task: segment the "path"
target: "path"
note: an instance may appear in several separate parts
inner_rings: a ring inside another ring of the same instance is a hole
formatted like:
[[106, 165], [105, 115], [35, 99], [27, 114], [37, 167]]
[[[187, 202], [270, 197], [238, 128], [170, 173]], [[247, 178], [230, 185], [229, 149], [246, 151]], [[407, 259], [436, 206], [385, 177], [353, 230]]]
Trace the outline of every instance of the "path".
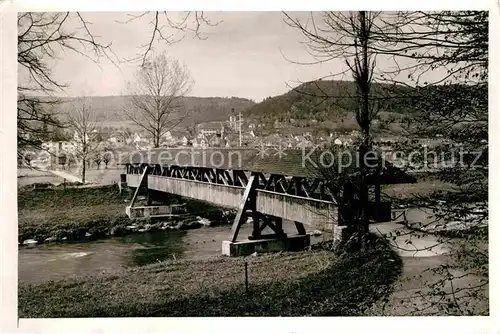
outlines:
[[[91, 169], [87, 170], [86, 174], [86, 178], [85, 187], [99, 186], [104, 185], [110, 185], [117, 182], [119, 180], [119, 176], [121, 172], [121, 169], [113, 168], [106, 169]], [[58, 177], [65, 179], [70, 182], [78, 182], [82, 183], [81, 177], [74, 175], [78, 172], [75, 170], [67, 171], [61, 170], [41, 169], [38, 170], [50, 173]]]
[[49, 172], [55, 175], [63, 178], [69, 181], [70, 182], [78, 182], [82, 183], [82, 179], [78, 177], [63, 171], [59, 170], [54, 170], [44, 169], [40, 169], [47, 172]]
[[[434, 294], [431, 298], [425, 293], [430, 293], [429, 285], [439, 280], [443, 277], [436, 274], [431, 270], [452, 261], [449, 254], [452, 245], [439, 242], [435, 236], [429, 235], [418, 238], [403, 225], [392, 222], [370, 225], [371, 232], [387, 235], [391, 232], [391, 236], [400, 233], [394, 240], [389, 241], [401, 257], [403, 262], [403, 271], [399, 280], [395, 283], [393, 292], [387, 302], [380, 301], [374, 305], [367, 315], [386, 315], [393, 316], [416, 315], [430, 315], [443, 314], [435, 302], [439, 300]], [[445, 285], [444, 290], [449, 293], [453, 289], [462, 289], [480, 284], [479, 277], [469, 275], [453, 280], [453, 287], [448, 281]], [[486, 303], [471, 299], [469, 301], [479, 310], [484, 312], [489, 307]], [[463, 272], [453, 271], [454, 276], [461, 276]], [[487, 293], [488, 289], [486, 285], [483, 292]]]

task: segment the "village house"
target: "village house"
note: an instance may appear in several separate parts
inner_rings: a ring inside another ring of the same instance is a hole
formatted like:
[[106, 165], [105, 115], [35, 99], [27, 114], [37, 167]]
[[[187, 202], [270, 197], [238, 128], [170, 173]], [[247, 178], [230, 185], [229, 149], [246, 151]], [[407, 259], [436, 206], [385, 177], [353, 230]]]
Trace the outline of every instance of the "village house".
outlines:
[[223, 122], [213, 121], [214, 122], [199, 123], [197, 127], [197, 132], [198, 136], [201, 135], [208, 136], [212, 136], [216, 134], [221, 134], [219, 135], [224, 136], [224, 126]]
[[74, 142], [66, 141], [60, 141], [56, 142], [51, 141], [42, 143], [42, 148], [50, 152], [50, 153], [63, 152], [71, 153], [74, 152], [75, 148], [75, 144]]
[[221, 134], [214, 134], [209, 140], [209, 147], [225, 147], [225, 141], [221, 136]]
[[185, 136], [184, 135], [181, 139], [181, 145], [184, 146], [189, 146], [190, 142], [190, 140]]
[[299, 135], [294, 137], [296, 144], [295, 142], [295, 147], [298, 148], [302, 148], [313, 147], [314, 145], [313, 143], [304, 136], [303, 135]]
[[194, 138], [192, 142], [192, 146], [195, 148], [204, 148], [208, 147], [208, 140], [205, 135], [201, 135], [201, 134]]
[[108, 140], [110, 142], [114, 144], [121, 144], [125, 143], [125, 137], [123, 132], [112, 132], [109, 137]]
[[136, 132], [133, 136], [133, 141], [132, 139], [131, 145], [136, 148], [134, 149], [141, 150], [148, 150], [152, 148], [153, 146], [151, 141], [144, 134], [140, 134]]
[[173, 136], [171, 132], [169, 131], [167, 131], [160, 139], [160, 144], [159, 142], [160, 147], [174, 147], [178, 146], [178, 141], [179, 141], [177, 137]]

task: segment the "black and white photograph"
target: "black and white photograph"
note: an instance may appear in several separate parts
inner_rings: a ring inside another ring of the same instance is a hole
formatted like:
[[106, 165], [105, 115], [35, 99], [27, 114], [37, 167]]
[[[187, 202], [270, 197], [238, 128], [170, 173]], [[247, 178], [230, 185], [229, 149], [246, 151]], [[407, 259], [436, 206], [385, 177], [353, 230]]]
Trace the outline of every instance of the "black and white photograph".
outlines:
[[2, 109], [2, 115], [11, 114], [18, 126], [10, 145], [16, 153], [17, 184], [10, 191], [17, 215], [12, 219], [17, 235], [16, 311], [19, 320], [46, 318], [335, 317], [490, 316], [489, 205], [489, 93], [490, 42], [492, 10], [429, 10], [273, 11], [167, 10], [121, 11], [118, 7], [113, 11], [16, 10], [17, 24], [17, 111]]

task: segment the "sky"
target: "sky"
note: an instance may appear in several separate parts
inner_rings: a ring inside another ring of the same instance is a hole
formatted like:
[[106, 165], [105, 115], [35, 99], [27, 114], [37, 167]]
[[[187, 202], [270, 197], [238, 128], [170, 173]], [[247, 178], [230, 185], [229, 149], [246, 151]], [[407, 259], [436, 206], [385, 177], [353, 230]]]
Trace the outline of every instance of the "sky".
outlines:
[[[174, 39], [184, 38], [176, 43], [170, 44], [160, 40], [153, 43], [155, 54], [166, 52], [169, 57], [174, 58], [187, 67], [194, 83], [188, 95], [203, 97], [243, 97], [259, 102], [266, 97], [280, 95], [303, 82], [324, 78], [345, 71], [347, 66], [343, 57], [320, 63], [312, 57], [305, 43], [306, 39], [300, 30], [287, 25], [282, 12], [257, 11], [251, 12], [225, 12], [204, 12], [205, 18], [216, 24], [211, 26], [202, 25], [200, 29], [202, 39], [192, 36], [171, 28], [162, 31], [164, 35], [172, 34]], [[130, 94], [127, 88], [133, 85], [134, 76], [142, 60], [132, 61], [111, 62], [105, 57], [101, 57], [97, 63], [80, 54], [67, 50], [62, 50], [56, 60], [49, 60], [53, 77], [58, 82], [66, 84], [67, 88], [57, 96], [116, 96]], [[104, 45], [111, 43], [111, 49], [118, 59], [131, 59], [136, 57], [150, 41], [153, 29], [150, 22], [154, 19], [155, 11], [128, 22], [132, 15], [138, 16], [142, 13], [110, 12], [81, 12], [84, 19], [89, 22], [88, 27], [97, 41]], [[320, 26], [322, 12], [289, 12], [288, 14], [304, 23], [314, 15], [315, 21]], [[389, 69], [395, 68], [394, 61], [389, 58], [385, 59], [378, 55], [377, 60], [377, 68]], [[80, 34], [84, 31], [78, 21], [74, 19], [64, 29]], [[445, 69], [437, 69], [424, 75], [432, 80], [443, 75]], [[334, 80], [352, 80], [352, 75], [348, 72], [342, 76], [335, 76]], [[171, 20], [177, 20], [186, 13], [169, 12]], [[19, 73], [20, 81], [23, 82], [22, 68]], [[398, 75], [405, 81], [406, 74], [402, 73]], [[404, 67], [404, 61], [398, 60], [400, 66]], [[194, 25], [188, 23], [188, 27], [193, 29]], [[165, 24], [165, 20], [160, 20], [160, 25]], [[85, 52], [80, 46], [79, 50]]]
[[[201, 29], [204, 39], [193, 38], [189, 33], [181, 42], [169, 45], [161, 41], [153, 44], [157, 53], [164, 51], [171, 57], [186, 65], [194, 81], [194, 85], [189, 96], [234, 96], [252, 99], [258, 102], [267, 97], [284, 93], [301, 82], [317, 79], [332, 71], [337, 72], [342, 63], [307, 65], [293, 63], [293, 61], [310, 62], [312, 59], [303, 43], [304, 38], [300, 31], [290, 27], [283, 21], [284, 15], [280, 12], [205, 12], [206, 17], [213, 22], [219, 22], [215, 27], [206, 26]], [[85, 95], [94, 95], [101, 96], [126, 94], [127, 82], [131, 81], [140, 62], [128, 62], [119, 64], [119, 68], [105, 59], [101, 59], [98, 65], [83, 56], [74, 53], [66, 52], [52, 66], [52, 71], [56, 79], [70, 85], [62, 95], [76, 96]], [[151, 35], [151, 27], [148, 23], [152, 16], [142, 18], [125, 24], [129, 16], [122, 12], [85, 12], [83, 17], [92, 23], [89, 27], [102, 43], [112, 43], [112, 50], [119, 58], [132, 58], [137, 55], [140, 47], [148, 42]], [[306, 12], [294, 12], [294, 16], [306, 19], [311, 15]], [[177, 37], [181, 37], [177, 32], [170, 30]]]

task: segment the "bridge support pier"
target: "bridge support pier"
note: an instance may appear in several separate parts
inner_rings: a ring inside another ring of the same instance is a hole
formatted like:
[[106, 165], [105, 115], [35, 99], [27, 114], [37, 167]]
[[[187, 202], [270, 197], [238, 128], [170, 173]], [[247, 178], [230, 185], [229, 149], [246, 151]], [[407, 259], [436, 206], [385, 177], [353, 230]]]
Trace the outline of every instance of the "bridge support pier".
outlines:
[[[298, 235], [287, 236], [283, 228], [283, 218], [264, 214], [257, 211], [255, 202], [257, 178], [253, 174], [249, 179], [237, 214], [233, 223], [233, 236], [231, 241], [223, 241], [222, 248], [223, 255], [234, 256], [244, 256], [256, 252], [260, 253], [278, 251], [286, 251], [301, 250], [310, 245], [310, 236], [307, 235], [303, 224], [299, 222], [294, 222], [298, 232]], [[246, 220], [245, 214], [251, 213], [253, 224], [252, 234], [244, 241], [237, 241], [238, 232], [241, 226]], [[262, 234], [263, 230], [268, 227], [275, 233], [269, 234]]]
[[235, 242], [229, 241], [222, 241], [222, 254], [228, 256], [246, 256], [256, 252], [261, 253], [285, 251], [297, 251], [305, 249], [306, 247], [310, 245], [310, 235], [293, 235], [280, 238], [262, 238], [258, 240], [248, 240]]
[[[262, 238], [269, 239], [271, 235], [277, 238], [282, 238], [287, 236], [284, 232], [282, 224], [282, 218], [265, 215], [261, 214], [257, 212], [253, 212], [253, 226], [252, 235], [247, 238], [250, 240], [257, 240]], [[262, 231], [268, 226], [275, 234], [262, 234]]]

